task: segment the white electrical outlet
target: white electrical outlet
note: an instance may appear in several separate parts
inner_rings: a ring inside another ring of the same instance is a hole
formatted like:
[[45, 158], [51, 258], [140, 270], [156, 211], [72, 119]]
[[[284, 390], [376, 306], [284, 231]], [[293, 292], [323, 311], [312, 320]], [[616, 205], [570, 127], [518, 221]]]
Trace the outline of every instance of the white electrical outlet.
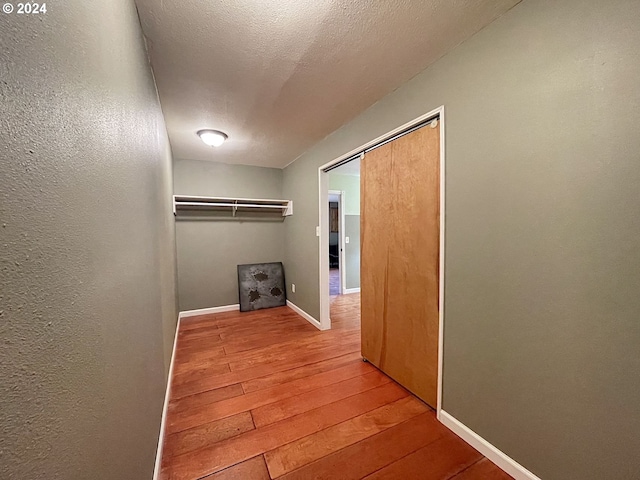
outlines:
[[292, 282], [291, 287], [292, 293], [295, 293], [296, 289], [295, 283], [294, 285]]
[[319, 237], [320, 235], [320, 227], [318, 226], [316, 226], [316, 236]]
[[349, 237], [347, 237], [349, 236], [345, 237], [345, 243], [348, 244], [349, 244]]

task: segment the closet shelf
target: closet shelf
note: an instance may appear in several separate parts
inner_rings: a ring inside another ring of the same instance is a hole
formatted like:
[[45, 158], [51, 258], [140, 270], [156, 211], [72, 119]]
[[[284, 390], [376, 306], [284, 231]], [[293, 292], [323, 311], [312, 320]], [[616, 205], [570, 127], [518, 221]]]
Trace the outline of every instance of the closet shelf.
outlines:
[[187, 210], [230, 210], [235, 217], [236, 212], [282, 212], [282, 216], [288, 216], [293, 214], [293, 200], [287, 200], [261, 199], [223, 197], [215, 197], [195, 196], [173, 195], [173, 212], [175, 216], [178, 211]]

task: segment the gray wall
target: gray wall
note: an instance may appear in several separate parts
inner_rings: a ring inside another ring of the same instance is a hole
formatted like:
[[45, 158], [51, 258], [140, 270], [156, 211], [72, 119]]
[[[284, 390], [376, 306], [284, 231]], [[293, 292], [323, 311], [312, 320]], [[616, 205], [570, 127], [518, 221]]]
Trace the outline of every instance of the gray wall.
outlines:
[[295, 216], [286, 224], [288, 279], [299, 287], [290, 300], [311, 314], [318, 317], [317, 167], [384, 133], [442, 104], [446, 106], [446, 278], [444, 372], [444, 409], [543, 479], [640, 478], [640, 354], [640, 215], [640, 81], [640, 1], [526, 0], [313, 148], [284, 171], [284, 195], [296, 202]]
[[360, 215], [345, 215], [345, 236], [349, 238], [349, 243], [345, 243], [345, 281], [347, 289], [351, 289], [360, 288]]
[[116, 0], [108, 3], [71, 1], [49, 6], [48, 13], [38, 16], [0, 14], [0, 338], [0, 479], [148, 479], [152, 476], [165, 388], [165, 375], [176, 322], [174, 229], [170, 203], [171, 185], [170, 150], [136, 12], [132, 1]]
[[360, 215], [360, 177], [356, 175], [339, 174], [340, 170], [346, 167], [339, 167], [334, 170], [330, 171], [328, 175], [329, 190], [344, 191], [344, 210], [346, 215]]
[[[284, 225], [282, 216], [270, 216], [260, 214], [236, 218], [199, 215], [195, 217], [180, 215], [176, 218], [178, 284], [179, 309], [183, 311], [238, 303], [237, 264], [284, 261]], [[184, 195], [221, 196], [225, 197], [282, 199], [282, 170], [278, 169], [226, 164], [204, 161], [176, 160], [174, 166], [174, 193]]]

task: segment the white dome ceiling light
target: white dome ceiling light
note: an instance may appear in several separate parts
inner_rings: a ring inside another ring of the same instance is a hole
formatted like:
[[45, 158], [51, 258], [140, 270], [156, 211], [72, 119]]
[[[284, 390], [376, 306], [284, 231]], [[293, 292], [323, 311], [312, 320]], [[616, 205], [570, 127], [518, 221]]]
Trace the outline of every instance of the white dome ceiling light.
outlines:
[[223, 144], [228, 137], [226, 134], [220, 131], [208, 129], [198, 130], [197, 134], [206, 145], [217, 147]]

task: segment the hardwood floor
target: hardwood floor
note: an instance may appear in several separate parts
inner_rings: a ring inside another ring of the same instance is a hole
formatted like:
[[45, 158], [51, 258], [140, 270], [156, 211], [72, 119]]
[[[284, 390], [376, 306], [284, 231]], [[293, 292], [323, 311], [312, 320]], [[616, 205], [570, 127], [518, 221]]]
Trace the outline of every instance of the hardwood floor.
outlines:
[[333, 296], [341, 294], [340, 268], [331, 268], [329, 271], [329, 279], [330, 295]]
[[287, 307], [243, 313], [231, 312], [183, 319], [179, 332], [165, 434], [160, 478], [167, 480], [206, 479], [210, 480], [313, 479], [486, 479], [501, 480], [511, 478], [439, 423], [429, 407], [360, 357], [359, 294], [334, 296], [331, 308], [333, 329], [322, 333]]

